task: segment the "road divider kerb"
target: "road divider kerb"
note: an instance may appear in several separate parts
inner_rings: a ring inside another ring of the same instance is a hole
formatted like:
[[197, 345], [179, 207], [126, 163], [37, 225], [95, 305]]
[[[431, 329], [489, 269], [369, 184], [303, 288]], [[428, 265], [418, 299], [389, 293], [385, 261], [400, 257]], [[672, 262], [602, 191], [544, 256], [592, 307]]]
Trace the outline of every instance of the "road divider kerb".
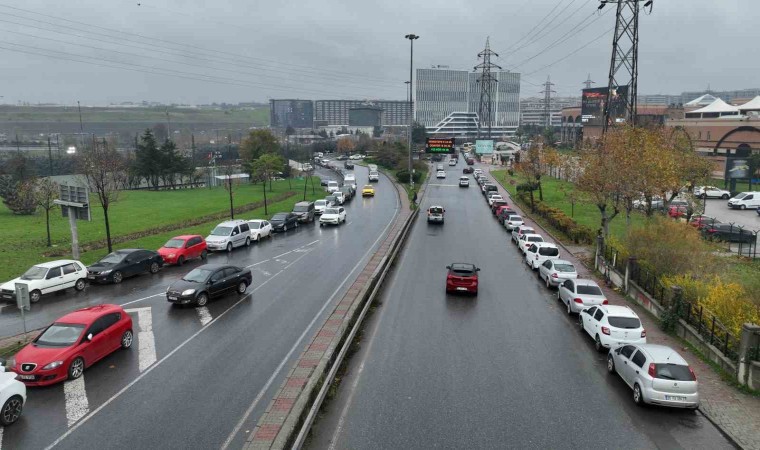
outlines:
[[244, 449], [270, 449], [299, 448], [303, 443], [339, 368], [351, 344], [393, 263], [400, 251], [419, 210], [409, 208], [406, 193], [399, 185], [393, 183], [405, 208], [397, 217], [387, 236], [366, 264], [362, 271], [298, 358], [252, 432], [248, 436], [244, 445]]

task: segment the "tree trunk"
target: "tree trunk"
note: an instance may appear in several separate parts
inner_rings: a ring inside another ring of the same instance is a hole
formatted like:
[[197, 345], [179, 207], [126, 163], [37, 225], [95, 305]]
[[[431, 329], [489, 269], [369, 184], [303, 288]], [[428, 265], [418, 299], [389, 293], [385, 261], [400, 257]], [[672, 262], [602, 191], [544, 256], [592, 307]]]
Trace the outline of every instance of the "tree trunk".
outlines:
[[269, 180], [269, 191], [272, 192], [272, 177], [270, 176], [268, 176]]
[[232, 185], [231, 179], [228, 179], [228, 186], [230, 205], [230, 212], [231, 220], [234, 220], [233, 194]]
[[264, 198], [265, 216], [268, 216], [267, 204], [266, 189], [266, 181], [264, 181], [262, 182]]
[[534, 200], [533, 189], [530, 189], [530, 193], [531, 211], [533, 212], [535, 211], [534, 204]]
[[108, 208], [107, 206], [103, 206], [104, 217], [106, 230], [106, 235], [108, 252], [111, 253], [112, 251], [112, 244], [110, 231], [110, 227], [108, 213]]
[[541, 201], [545, 200], [543, 198], [542, 185], [540, 180], [538, 180], [539, 199]]
[[49, 208], [45, 208], [46, 214], [46, 222], [47, 242], [47, 246], [51, 248], [51, 237], [50, 233], [49, 214]]

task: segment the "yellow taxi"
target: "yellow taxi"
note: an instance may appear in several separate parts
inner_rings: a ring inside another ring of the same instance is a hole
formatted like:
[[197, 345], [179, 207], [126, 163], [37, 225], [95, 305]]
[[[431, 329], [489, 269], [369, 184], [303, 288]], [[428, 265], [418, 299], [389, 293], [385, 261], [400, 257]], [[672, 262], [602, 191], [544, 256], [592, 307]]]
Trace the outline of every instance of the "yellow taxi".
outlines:
[[365, 185], [362, 190], [362, 196], [373, 196], [375, 195], [375, 191], [374, 186], [370, 185]]

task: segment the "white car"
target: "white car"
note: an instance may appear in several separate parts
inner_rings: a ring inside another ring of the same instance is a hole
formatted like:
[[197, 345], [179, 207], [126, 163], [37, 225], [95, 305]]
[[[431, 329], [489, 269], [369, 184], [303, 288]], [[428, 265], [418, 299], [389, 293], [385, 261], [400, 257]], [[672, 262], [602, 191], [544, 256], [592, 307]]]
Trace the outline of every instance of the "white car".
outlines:
[[328, 207], [321, 216], [319, 220], [320, 227], [321, 226], [328, 224], [338, 225], [346, 222], [346, 210], [342, 207]]
[[379, 172], [375, 170], [370, 170], [369, 174], [368, 179], [371, 183], [373, 181], [378, 182], [379, 180]]
[[607, 368], [609, 373], [618, 373], [625, 383], [633, 389], [633, 400], [637, 405], [650, 404], [682, 408], [698, 409], [699, 405], [698, 383], [694, 372], [685, 360], [674, 350], [666, 346], [650, 344], [626, 345], [610, 351], [607, 360]]
[[30, 302], [35, 303], [39, 301], [42, 295], [67, 289], [72, 287], [81, 292], [86, 286], [87, 270], [81, 262], [74, 260], [57, 260], [39, 264], [31, 267], [21, 276], [3, 284], [0, 288], [0, 300], [15, 300], [15, 283], [24, 283], [28, 285]]
[[436, 174], [436, 177], [439, 179], [445, 179], [446, 177], [446, 172], [443, 170], [438, 170]]
[[524, 234], [535, 234], [535, 229], [527, 225], [520, 225], [512, 230], [512, 240], [515, 244], [519, 244], [520, 237]]
[[258, 241], [262, 239], [262, 238], [271, 237], [272, 233], [272, 228], [270, 223], [267, 220], [256, 219], [252, 220], [248, 220], [251, 234], [251, 239], [254, 241]]
[[456, 166], [457, 164], [457, 159], [449, 159], [449, 166]]
[[461, 176], [459, 179], [459, 186], [462, 187], [469, 187], [469, 177], [465, 176]]
[[488, 195], [488, 202], [489, 206], [492, 206], [495, 201], [504, 201], [504, 198], [499, 194]]
[[594, 339], [596, 351], [600, 352], [627, 344], [646, 344], [646, 332], [639, 318], [633, 310], [627, 306], [607, 305], [602, 305], [584, 309], [579, 315], [579, 328], [587, 333]]
[[328, 200], [321, 199], [315, 201], [315, 214], [319, 215], [324, 213], [325, 209], [329, 207], [333, 206], [332, 203], [327, 201]]
[[339, 183], [336, 181], [328, 181], [327, 188], [327, 192], [331, 194], [339, 190]]
[[526, 265], [527, 263], [531, 269], [536, 270], [544, 261], [548, 260], [559, 259], [560, 255], [558, 247], [554, 244], [546, 242], [536, 242], [526, 249], [525, 254]]
[[540, 234], [532, 233], [525, 233], [520, 236], [518, 243], [518, 248], [520, 252], [524, 254], [528, 246], [529, 246], [536, 242], [544, 242], [543, 238]]
[[722, 189], [712, 186], [699, 186], [695, 187], [693, 192], [696, 197], [701, 198], [711, 198], [730, 199], [731, 195], [730, 191]]
[[8, 426], [13, 424], [19, 419], [26, 401], [26, 386], [20, 381], [16, 380], [17, 374], [13, 372], [6, 372], [1, 360], [0, 363], [0, 426]]
[[346, 199], [345, 195], [342, 191], [338, 190], [333, 192], [332, 195], [336, 197], [339, 205], [343, 205], [344, 204]]
[[473, 170], [473, 176], [477, 178], [479, 176], [477, 175], [483, 174], [483, 170], [481, 169], [477, 169], [477, 168]]
[[568, 315], [578, 313], [584, 309], [592, 306], [607, 305], [608, 301], [600, 287], [594, 281], [587, 279], [568, 279], [560, 285], [557, 292], [557, 296], [560, 301], [566, 304]]
[[511, 231], [524, 224], [523, 218], [518, 215], [509, 215], [504, 221], [504, 226], [506, 227], [507, 231]]
[[545, 261], [539, 267], [539, 277], [545, 281], [547, 288], [555, 287], [558, 286], [568, 279], [576, 279], [578, 275], [574, 265], [569, 261], [558, 259], [550, 259]]

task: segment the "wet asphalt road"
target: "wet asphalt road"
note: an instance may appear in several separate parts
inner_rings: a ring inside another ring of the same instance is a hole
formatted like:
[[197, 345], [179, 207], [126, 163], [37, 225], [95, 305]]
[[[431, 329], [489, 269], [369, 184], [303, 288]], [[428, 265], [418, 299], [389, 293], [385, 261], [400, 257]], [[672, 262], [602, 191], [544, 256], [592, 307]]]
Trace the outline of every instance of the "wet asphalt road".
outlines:
[[[172, 307], [163, 296], [167, 285], [201, 263], [192, 262], [183, 267], [167, 267], [155, 276], [145, 275], [125, 280], [121, 285], [91, 286], [84, 292], [49, 297], [34, 306], [29, 322], [44, 324], [77, 307], [109, 301], [148, 312], [149, 322], [138, 320], [139, 313], [132, 312], [137, 340], [130, 350], [116, 352], [85, 371], [82, 383], [29, 389], [27, 405], [19, 422], [6, 429], [0, 428], [0, 449], [40, 449], [55, 444], [56, 448], [98, 449], [105, 448], [160, 448], [165, 449], [220, 448], [227, 442], [231, 448], [240, 448], [292, 364], [314, 332], [356, 276], [373, 247], [384, 234], [399, 208], [398, 195], [388, 179], [381, 177], [375, 198], [356, 197], [347, 205], [348, 223], [338, 227], [321, 228], [313, 223], [245, 248], [209, 256], [209, 262], [251, 266], [254, 281], [246, 296], [232, 295], [210, 302], [206, 310]], [[152, 331], [155, 344], [155, 362], [151, 362], [147, 335], [137, 331]], [[366, 183], [367, 170], [356, 166], [358, 185]], [[4, 310], [2, 324], [17, 323]]]
[[[607, 375], [604, 356], [594, 352], [591, 341], [580, 334], [574, 318], [569, 319], [556, 299], [555, 291], [549, 292], [527, 267], [504, 229], [493, 219], [476, 183], [466, 189], [455, 186], [464, 164], [447, 167], [447, 180], [431, 180], [421, 207], [443, 205], [446, 209], [446, 225], [428, 225], [421, 214], [390, 280], [382, 292], [381, 305], [366, 324], [358, 353], [353, 356], [338, 391], [312, 430], [308, 447], [315, 449], [466, 448], [470, 449], [503, 448], [701, 448], [733, 448], [720, 432], [699, 412], [635, 407], [630, 390], [618, 377]], [[445, 291], [446, 265], [452, 262], [472, 262], [482, 268], [478, 297], [446, 295]]]

